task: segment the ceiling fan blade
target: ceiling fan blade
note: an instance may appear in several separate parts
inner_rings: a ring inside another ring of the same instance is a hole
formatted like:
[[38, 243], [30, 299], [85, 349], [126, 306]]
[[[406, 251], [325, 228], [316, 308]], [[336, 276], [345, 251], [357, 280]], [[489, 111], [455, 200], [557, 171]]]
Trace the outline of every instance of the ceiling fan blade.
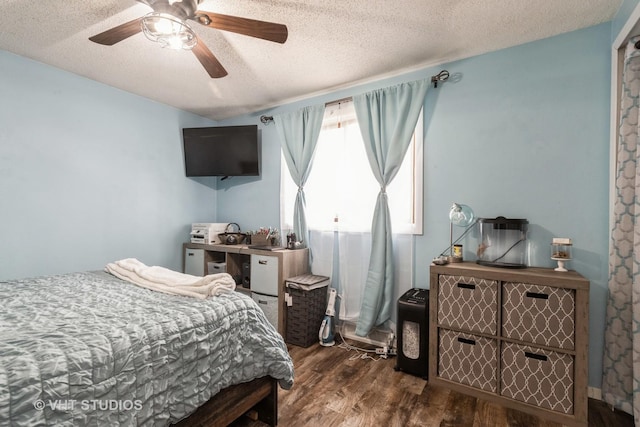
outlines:
[[221, 30], [233, 32], [274, 42], [283, 43], [288, 39], [288, 30], [285, 25], [227, 15], [219, 14], [211, 12], [197, 11], [193, 19], [204, 25]]
[[212, 79], [213, 78], [220, 78], [226, 76], [228, 73], [214, 55], [199, 37], [196, 46], [192, 50], [195, 55]]
[[91, 37], [88, 39], [99, 44], [111, 46], [121, 41], [142, 31], [141, 26], [141, 22], [142, 18], [138, 18], [110, 29], [106, 31]]

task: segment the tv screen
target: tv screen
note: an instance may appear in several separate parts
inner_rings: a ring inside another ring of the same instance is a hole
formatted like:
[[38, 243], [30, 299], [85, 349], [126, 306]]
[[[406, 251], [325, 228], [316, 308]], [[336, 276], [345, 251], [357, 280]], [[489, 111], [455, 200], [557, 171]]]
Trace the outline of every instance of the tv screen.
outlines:
[[190, 177], [201, 176], [259, 176], [260, 172], [259, 163], [259, 150], [257, 125], [248, 125], [244, 126], [209, 127], [199, 128], [183, 128], [183, 138], [185, 161], [186, 176]]

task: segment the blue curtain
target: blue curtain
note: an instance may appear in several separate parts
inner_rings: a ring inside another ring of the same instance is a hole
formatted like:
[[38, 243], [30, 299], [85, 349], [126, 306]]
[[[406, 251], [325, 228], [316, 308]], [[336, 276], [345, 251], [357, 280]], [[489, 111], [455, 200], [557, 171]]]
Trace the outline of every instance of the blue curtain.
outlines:
[[366, 336], [374, 326], [379, 325], [390, 319], [394, 289], [393, 282], [394, 272], [393, 263], [392, 230], [386, 190], [386, 186], [393, 180], [403, 161], [423, 105], [429, 83], [428, 79], [424, 79], [358, 95], [353, 97], [356, 112], [366, 151], [373, 173], [381, 188], [377, 198], [372, 225], [372, 246], [368, 271], [360, 313], [355, 333], [360, 336]]
[[298, 240], [303, 240], [303, 246], [308, 246], [309, 236], [305, 210], [305, 200], [303, 188], [310, 172], [319, 134], [322, 124], [324, 112], [324, 105], [306, 107], [297, 111], [273, 116], [276, 127], [280, 136], [282, 149], [289, 171], [294, 182], [298, 187], [294, 209], [294, 230]]

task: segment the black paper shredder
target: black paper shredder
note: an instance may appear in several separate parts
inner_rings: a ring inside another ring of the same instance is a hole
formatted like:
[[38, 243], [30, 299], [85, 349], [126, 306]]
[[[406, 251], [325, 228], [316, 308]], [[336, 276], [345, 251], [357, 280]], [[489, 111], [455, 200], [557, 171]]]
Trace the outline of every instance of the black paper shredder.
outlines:
[[427, 379], [428, 375], [428, 351], [429, 329], [428, 324], [429, 290], [414, 288], [404, 293], [398, 300], [398, 318], [396, 335], [397, 339], [397, 363], [395, 369]]

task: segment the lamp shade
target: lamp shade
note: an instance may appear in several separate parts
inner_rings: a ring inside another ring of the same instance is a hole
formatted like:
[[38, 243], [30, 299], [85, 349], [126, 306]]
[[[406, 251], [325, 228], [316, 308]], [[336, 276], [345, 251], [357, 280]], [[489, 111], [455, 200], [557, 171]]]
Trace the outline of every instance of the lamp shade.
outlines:
[[469, 206], [462, 204], [454, 203], [451, 208], [449, 212], [449, 219], [452, 225], [463, 227], [466, 227], [472, 224], [475, 217], [473, 210]]
[[152, 12], [143, 17], [141, 23], [141, 27], [144, 34], [149, 40], [160, 43], [162, 47], [167, 47], [173, 49], [180, 49], [191, 50], [197, 43], [197, 36], [189, 26], [182, 20], [169, 14]]

